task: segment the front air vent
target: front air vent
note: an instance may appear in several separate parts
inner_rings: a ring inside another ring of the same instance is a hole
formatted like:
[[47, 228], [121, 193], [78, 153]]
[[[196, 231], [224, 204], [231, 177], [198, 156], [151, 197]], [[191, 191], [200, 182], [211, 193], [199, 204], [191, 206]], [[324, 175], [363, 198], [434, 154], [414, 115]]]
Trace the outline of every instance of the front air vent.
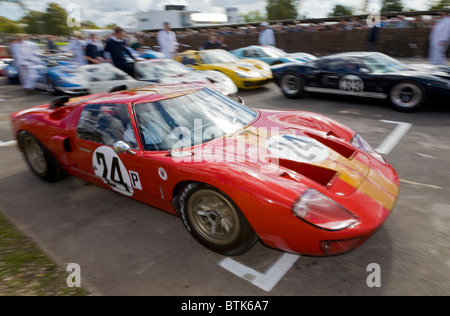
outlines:
[[[273, 160], [270, 162], [274, 163], [278, 163], [280, 167], [285, 168], [303, 176], [323, 186], [327, 186], [333, 179], [336, 175], [337, 171], [333, 170], [310, 164], [284, 159], [277, 159], [277, 161]], [[287, 178], [285, 173], [281, 176]]]
[[[339, 141], [334, 137], [324, 137], [311, 133], [307, 133], [308, 136], [318, 141], [324, 145], [330, 148], [338, 153], [348, 159], [352, 158], [356, 151], [355, 149], [348, 144]], [[330, 134], [329, 132], [327, 135], [335, 135], [334, 133]]]

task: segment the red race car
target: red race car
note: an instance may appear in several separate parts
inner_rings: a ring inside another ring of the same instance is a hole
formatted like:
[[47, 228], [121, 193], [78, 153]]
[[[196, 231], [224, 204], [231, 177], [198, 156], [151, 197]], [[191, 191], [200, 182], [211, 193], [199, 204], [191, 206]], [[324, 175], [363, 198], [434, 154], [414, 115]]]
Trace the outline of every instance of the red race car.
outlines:
[[320, 256], [340, 254], [356, 248], [378, 229], [390, 214], [398, 197], [399, 179], [394, 169], [355, 132], [339, 123], [322, 115], [298, 111], [273, 111], [252, 109], [237, 101], [198, 84], [154, 86], [70, 99], [62, 97], [50, 103], [12, 114], [12, 123], [19, 146], [31, 170], [38, 176], [48, 181], [57, 181], [69, 175], [76, 176], [180, 217], [187, 230], [198, 241], [211, 250], [226, 255], [242, 254], [251, 248], [258, 239], [268, 246], [290, 252]]

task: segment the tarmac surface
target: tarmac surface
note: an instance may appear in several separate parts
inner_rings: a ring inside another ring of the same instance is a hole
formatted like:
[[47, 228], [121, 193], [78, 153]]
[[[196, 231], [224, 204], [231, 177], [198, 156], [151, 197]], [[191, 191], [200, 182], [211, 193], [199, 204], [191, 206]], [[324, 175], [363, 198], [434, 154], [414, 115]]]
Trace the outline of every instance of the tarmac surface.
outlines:
[[408, 114], [397, 112], [383, 101], [316, 95], [312, 95], [296, 100], [290, 100], [284, 97], [277, 86], [272, 83], [258, 90], [240, 92], [247, 105], [256, 108], [313, 111], [331, 117], [359, 132], [373, 147], [385, 151], [385, 157], [397, 171], [401, 179], [400, 197], [391, 215], [380, 230], [356, 250], [343, 255], [331, 257], [312, 257], [289, 254], [269, 248], [258, 242], [250, 251], [240, 256], [228, 258], [206, 250], [186, 232], [179, 218], [73, 177], [51, 184], [42, 181], [32, 174], [14, 143], [8, 116], [13, 112], [50, 101], [53, 97], [45, 93], [25, 96], [20, 86], [7, 84], [5, 78], [0, 78], [0, 211], [25, 233], [33, 238], [54, 261], [64, 268], [70, 263], [78, 263], [81, 269], [81, 284], [94, 295], [269, 296], [358, 295], [450, 295], [450, 289], [450, 109], [448, 100], [430, 104], [428, 108], [418, 113]]

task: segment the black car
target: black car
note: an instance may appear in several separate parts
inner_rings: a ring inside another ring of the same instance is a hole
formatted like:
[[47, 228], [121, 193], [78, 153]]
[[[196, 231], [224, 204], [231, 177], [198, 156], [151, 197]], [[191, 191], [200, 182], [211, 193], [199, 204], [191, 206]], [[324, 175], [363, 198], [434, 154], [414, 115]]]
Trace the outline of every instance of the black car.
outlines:
[[298, 98], [305, 92], [315, 92], [384, 99], [388, 99], [397, 110], [411, 112], [419, 110], [429, 96], [436, 96], [450, 101], [450, 67], [425, 65], [406, 65], [382, 53], [366, 52], [351, 52], [332, 55], [303, 63], [288, 63], [271, 67], [274, 79], [286, 97], [291, 98]]

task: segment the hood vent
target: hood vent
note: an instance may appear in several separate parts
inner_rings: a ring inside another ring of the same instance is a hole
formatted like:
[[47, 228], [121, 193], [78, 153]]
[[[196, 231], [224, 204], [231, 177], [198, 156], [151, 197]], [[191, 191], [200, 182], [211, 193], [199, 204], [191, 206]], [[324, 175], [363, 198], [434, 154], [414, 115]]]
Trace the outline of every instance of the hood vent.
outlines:
[[[280, 167], [285, 168], [303, 176], [323, 186], [326, 186], [330, 184], [336, 175], [338, 171], [333, 170], [310, 164], [298, 162], [290, 160], [282, 159], [278, 159], [278, 161], [275, 159], [271, 159], [271, 163], [278, 163]], [[282, 176], [287, 178], [285, 173], [283, 173]], [[290, 178], [295, 179], [290, 176]]]
[[[348, 144], [348, 145], [344, 143], [340, 142], [333, 137], [329, 137], [325, 138], [315, 134], [310, 133], [306, 133], [308, 136], [318, 141], [324, 145], [335, 151], [347, 159], [351, 159], [356, 152], [356, 149], [355, 149]], [[327, 136], [334, 136], [335, 134], [331, 132], [332, 133], [328, 132]]]

